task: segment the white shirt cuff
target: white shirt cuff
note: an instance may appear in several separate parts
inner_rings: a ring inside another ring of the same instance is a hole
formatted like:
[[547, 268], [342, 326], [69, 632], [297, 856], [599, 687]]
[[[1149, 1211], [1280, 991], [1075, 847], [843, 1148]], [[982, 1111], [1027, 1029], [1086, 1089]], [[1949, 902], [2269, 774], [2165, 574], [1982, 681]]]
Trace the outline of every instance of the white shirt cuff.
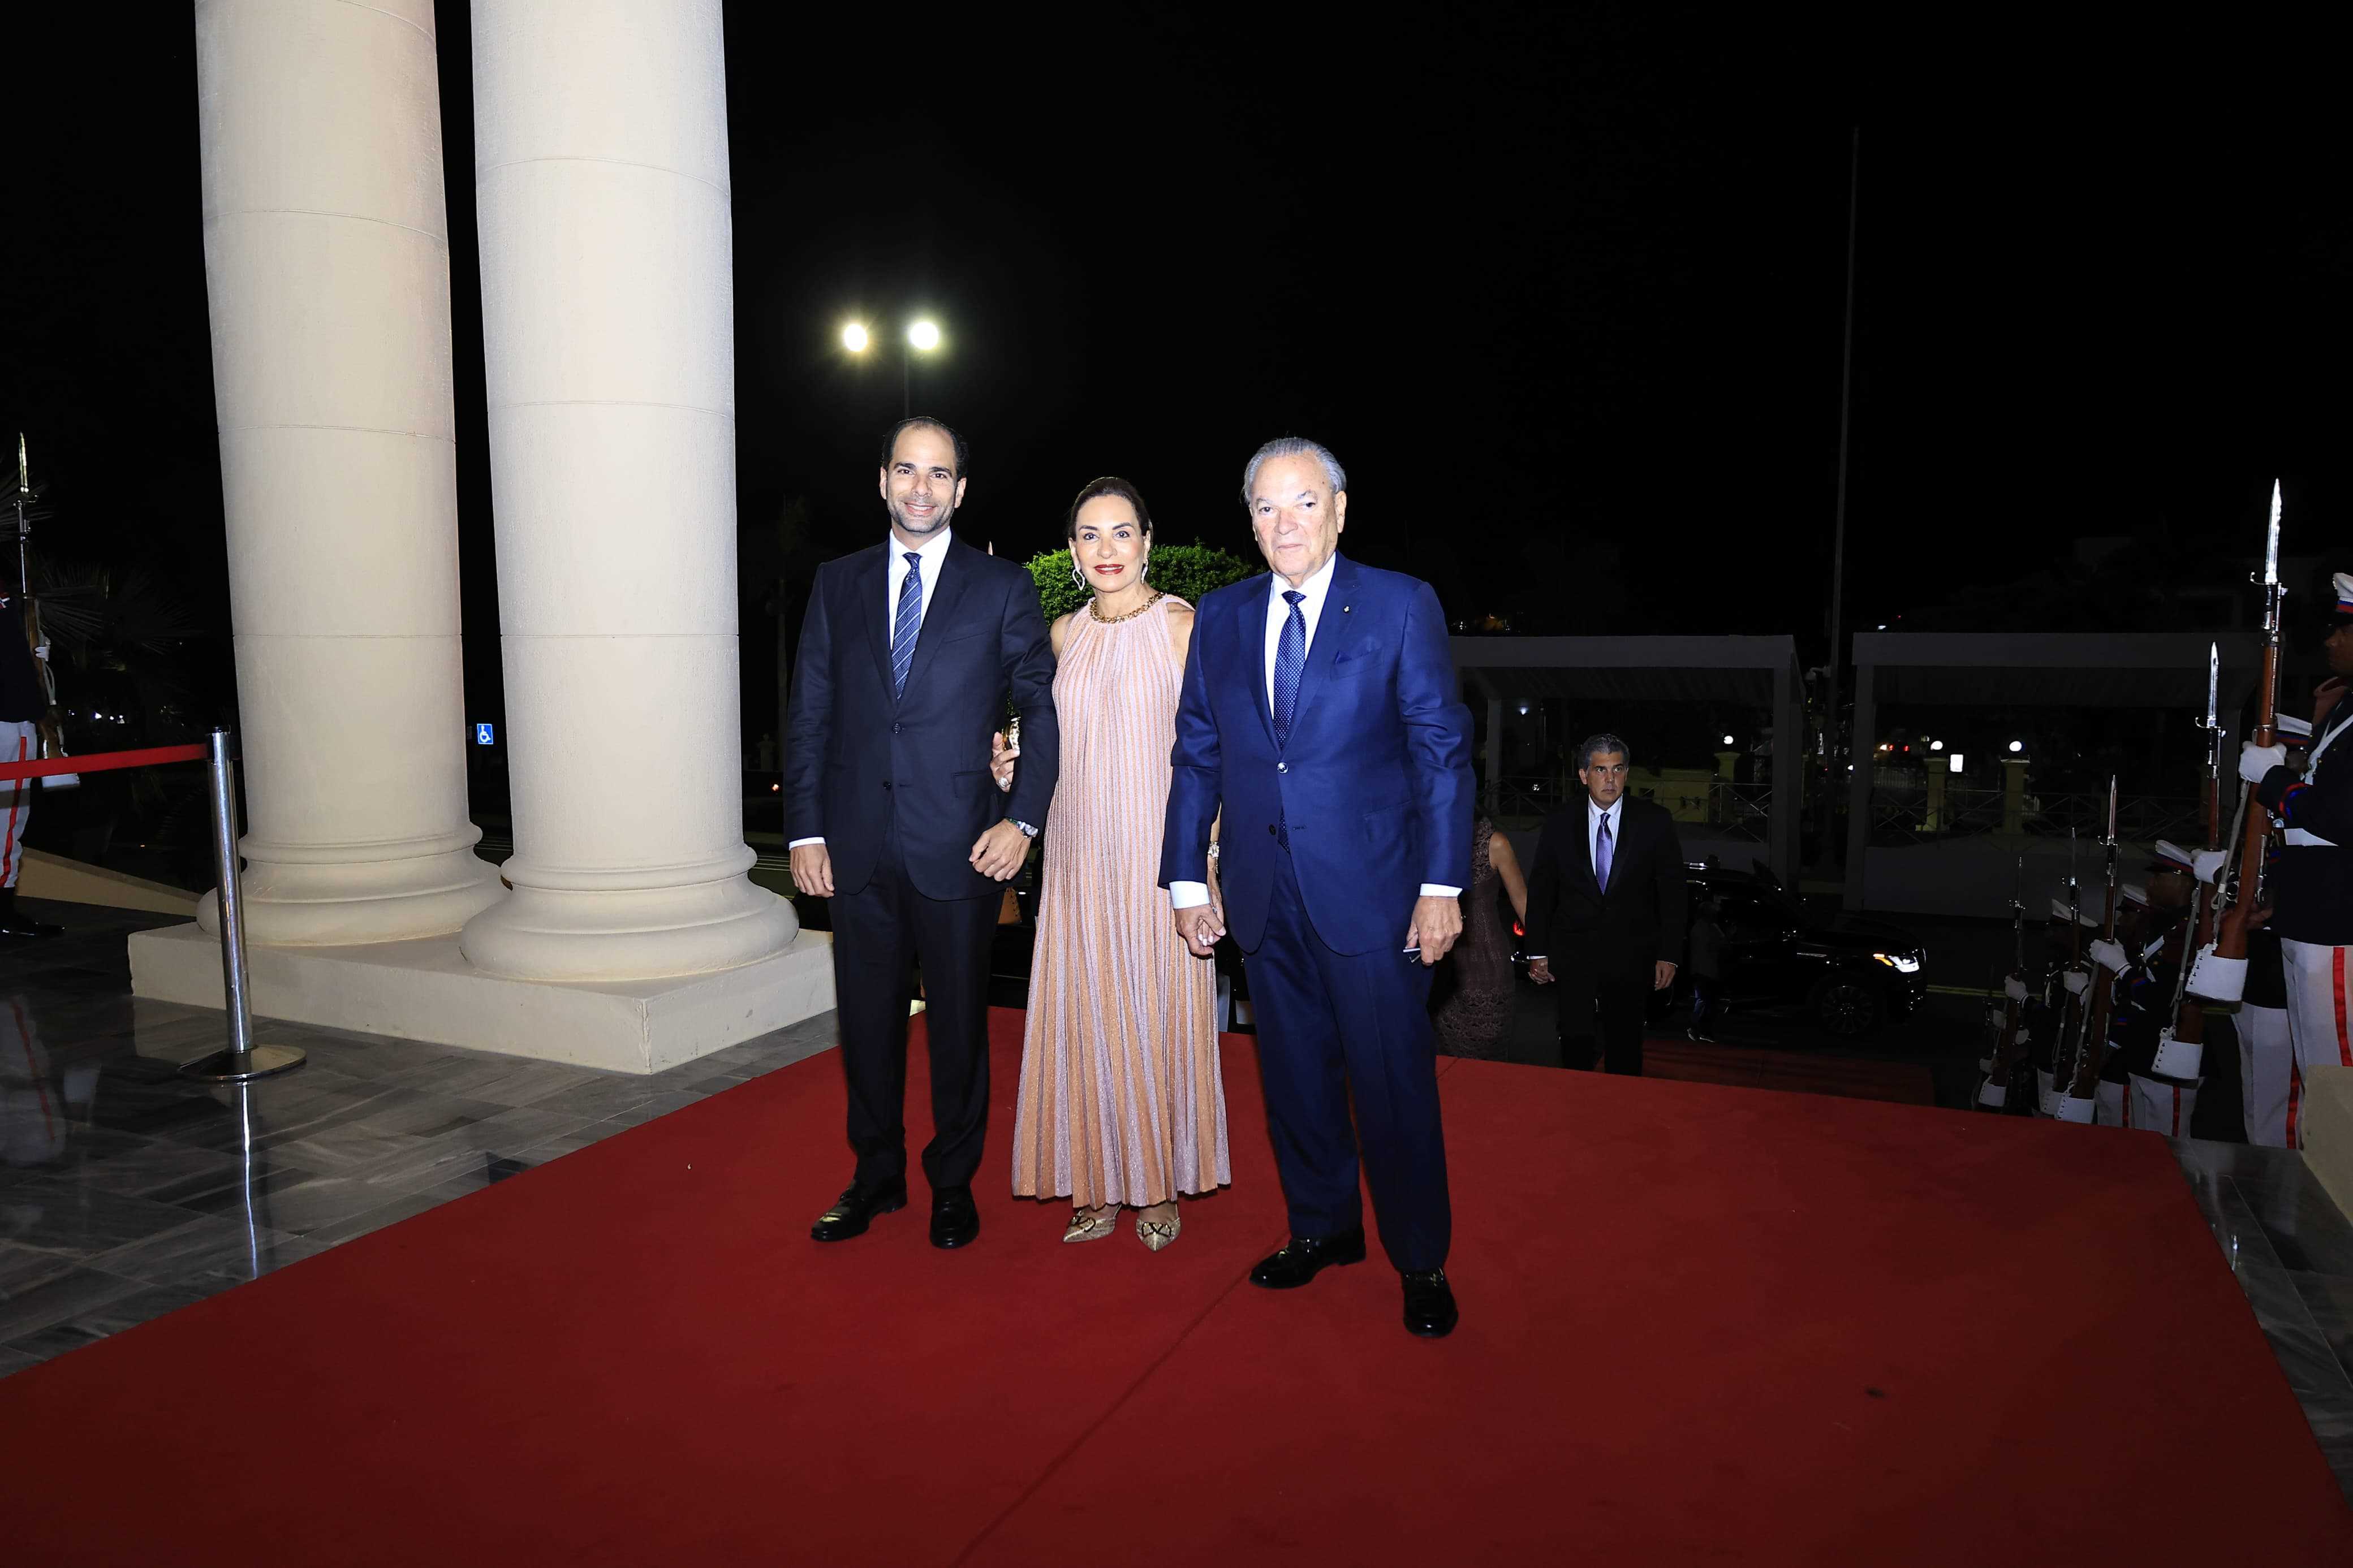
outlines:
[[807, 845], [823, 845], [827, 841], [821, 836], [791, 840], [787, 847], [788, 850]]
[[[1168, 885], [1172, 910], [1180, 910], [1202, 906], [1209, 902], [1208, 889], [1206, 883], [1175, 880]], [[1422, 884], [1419, 894], [1424, 897], [1459, 897], [1461, 889], [1433, 884]]]

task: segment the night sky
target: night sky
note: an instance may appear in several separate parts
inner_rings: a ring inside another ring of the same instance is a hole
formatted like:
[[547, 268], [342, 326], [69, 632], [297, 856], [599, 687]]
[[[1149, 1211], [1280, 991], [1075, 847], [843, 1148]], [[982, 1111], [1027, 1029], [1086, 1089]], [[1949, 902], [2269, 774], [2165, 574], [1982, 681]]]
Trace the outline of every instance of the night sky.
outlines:
[[[1249, 546], [1235, 493], [1241, 462], [1263, 438], [1293, 431], [1326, 441], [1351, 469], [1350, 553], [1431, 578], [1454, 617], [1504, 614], [1517, 631], [1795, 632], [1821, 657], [1836, 480], [1850, 128], [1862, 126], [1848, 625], [1918, 616], [2068, 558], [2077, 537], [2132, 534], [2158, 560], [2254, 552], [2271, 475], [2286, 477], [2291, 552], [2331, 553], [2343, 513], [2353, 175], [2321, 37], [1961, 26], [1894, 36], [1838, 19], [1568, 6], [1225, 13], [1112, 11], [1043, 28], [992, 6], [949, 14], [734, 4], [728, 12], [745, 663], [756, 672], [777, 517], [797, 500], [819, 557], [876, 535], [875, 437], [899, 413], [896, 355], [853, 363], [837, 335], [853, 315], [889, 333], [919, 310], [943, 325], [945, 349], [914, 368], [914, 405], [963, 428], [974, 449], [964, 534], [1016, 554], [1055, 545], [1068, 498], [1090, 476], [1117, 471], [1143, 488], [1165, 538]], [[15, 54], [4, 426], [26, 429], [58, 517], [46, 548], [166, 576], [225, 631], [225, 578], [201, 243], [193, 34], [184, 9], [59, 23]], [[466, 6], [439, 7], [457, 343], [470, 710], [496, 706], [495, 586], [474, 268]], [[225, 637], [193, 657], [225, 669]]]

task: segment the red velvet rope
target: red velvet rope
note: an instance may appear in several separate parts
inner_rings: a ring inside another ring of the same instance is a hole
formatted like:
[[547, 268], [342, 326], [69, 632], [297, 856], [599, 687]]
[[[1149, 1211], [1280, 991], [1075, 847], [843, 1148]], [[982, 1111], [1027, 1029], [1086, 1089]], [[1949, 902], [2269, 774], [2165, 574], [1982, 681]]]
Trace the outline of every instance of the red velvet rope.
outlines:
[[21, 763], [0, 763], [0, 782], [70, 773], [83, 773], [171, 763], [205, 760], [209, 749], [202, 743], [106, 752]]

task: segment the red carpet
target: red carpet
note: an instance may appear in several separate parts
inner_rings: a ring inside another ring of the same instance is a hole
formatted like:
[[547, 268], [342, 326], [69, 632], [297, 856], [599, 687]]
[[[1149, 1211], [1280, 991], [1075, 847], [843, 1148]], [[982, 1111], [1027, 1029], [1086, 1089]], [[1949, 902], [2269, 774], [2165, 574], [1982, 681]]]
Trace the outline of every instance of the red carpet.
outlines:
[[1651, 1037], [1645, 1040], [1643, 1075], [1649, 1079], [1821, 1094], [1928, 1106], [1936, 1104], [1933, 1072], [1925, 1063], [1841, 1057], [1749, 1046], [1692, 1042], [1684, 1038]]
[[928, 1248], [919, 1204], [857, 1242], [820, 1249], [805, 1230], [846, 1174], [836, 1059], [804, 1062], [213, 1300], [0, 1382], [11, 1564], [466, 1563], [1497, 1562], [1841, 1563], [2193, 1563], [2348, 1561], [2353, 1519], [2161, 1142], [1876, 1103], [1446, 1061], [1462, 1329], [1435, 1344], [1401, 1332], [1395, 1278], [1377, 1259], [1283, 1295], [1249, 1289], [1242, 1273], [1283, 1231], [1249, 1041], [1227, 1043], [1236, 1187], [1187, 1207], [1184, 1238], [1156, 1257], [1128, 1238], [1060, 1247], [1063, 1211], [1002, 1195], [1019, 1016], [1001, 1013], [984, 1236], [962, 1255]]

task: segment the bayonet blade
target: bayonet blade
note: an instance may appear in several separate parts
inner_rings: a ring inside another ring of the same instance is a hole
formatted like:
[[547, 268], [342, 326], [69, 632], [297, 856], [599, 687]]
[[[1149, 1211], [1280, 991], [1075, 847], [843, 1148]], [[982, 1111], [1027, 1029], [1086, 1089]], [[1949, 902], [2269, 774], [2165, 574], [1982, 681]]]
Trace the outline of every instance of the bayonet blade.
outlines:
[[25, 435], [20, 431], [19, 441], [18, 464], [19, 493], [21, 498], [29, 494], [28, 467]]
[[2209, 731], [2218, 726], [2219, 671], [2219, 643], [2210, 642], [2209, 679], [2205, 722]]
[[2275, 586], [2278, 583], [2278, 554], [2282, 511], [2282, 499], [2280, 482], [2275, 479], [2271, 500], [2265, 552], [2264, 574], [2263, 580], [2265, 586]]
[[2111, 848], [2116, 844], [2118, 810], [2118, 792], [2117, 776], [2112, 773], [2108, 789], [2105, 842]]

